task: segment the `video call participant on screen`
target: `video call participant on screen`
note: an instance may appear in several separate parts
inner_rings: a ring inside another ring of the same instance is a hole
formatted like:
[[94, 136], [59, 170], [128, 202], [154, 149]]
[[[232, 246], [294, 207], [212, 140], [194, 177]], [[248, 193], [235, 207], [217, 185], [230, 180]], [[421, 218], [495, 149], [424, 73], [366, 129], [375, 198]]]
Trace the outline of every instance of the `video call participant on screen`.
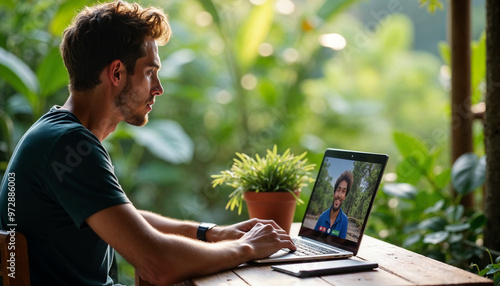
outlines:
[[353, 182], [353, 174], [349, 171], [344, 171], [337, 179], [334, 187], [333, 202], [331, 207], [327, 210], [323, 212], [319, 218], [315, 227], [315, 230], [337, 236], [344, 239], [346, 238], [347, 229], [348, 225], [348, 218], [346, 214], [342, 211], [341, 206], [346, 197], [350, 190]]

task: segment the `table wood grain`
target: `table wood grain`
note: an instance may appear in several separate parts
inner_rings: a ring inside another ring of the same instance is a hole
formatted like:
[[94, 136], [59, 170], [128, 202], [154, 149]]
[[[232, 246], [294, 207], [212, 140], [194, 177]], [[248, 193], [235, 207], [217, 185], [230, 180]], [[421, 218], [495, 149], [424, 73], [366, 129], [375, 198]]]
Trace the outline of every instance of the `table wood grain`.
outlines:
[[[216, 285], [318, 285], [347, 285], [351, 286], [364, 285], [376, 286], [403, 285], [430, 285], [479, 286], [493, 285], [493, 281], [450, 265], [437, 261], [369, 236], [364, 235], [359, 252], [354, 259], [373, 261], [378, 263], [379, 267], [374, 270], [354, 273], [330, 275], [308, 278], [298, 278], [272, 270], [270, 265], [243, 264], [233, 269], [202, 277], [194, 278], [179, 285], [211, 286]], [[294, 222], [291, 232], [292, 236], [297, 234], [300, 224]]]

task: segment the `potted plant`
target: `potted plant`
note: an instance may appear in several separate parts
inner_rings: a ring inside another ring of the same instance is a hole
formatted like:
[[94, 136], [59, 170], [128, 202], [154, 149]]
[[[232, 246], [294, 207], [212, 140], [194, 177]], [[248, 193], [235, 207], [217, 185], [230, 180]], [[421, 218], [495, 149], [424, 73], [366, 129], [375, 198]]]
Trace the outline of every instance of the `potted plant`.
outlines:
[[297, 204], [303, 203], [299, 196], [301, 189], [309, 183], [314, 181], [310, 176], [310, 171], [314, 168], [315, 164], [307, 164], [306, 152], [297, 157], [288, 149], [282, 154], [277, 154], [277, 146], [275, 145], [272, 150], [267, 150], [266, 156], [262, 158], [257, 154], [253, 158], [245, 154], [236, 153], [238, 158], [235, 158], [231, 169], [222, 171], [216, 175], [212, 175], [213, 180], [212, 184], [214, 188], [219, 185], [225, 184], [236, 189], [229, 196], [229, 200], [225, 208], [233, 210], [238, 206], [238, 214], [241, 214], [243, 200], [246, 201], [249, 212], [250, 218], [273, 219], [285, 230], [289, 232], [295, 210]]

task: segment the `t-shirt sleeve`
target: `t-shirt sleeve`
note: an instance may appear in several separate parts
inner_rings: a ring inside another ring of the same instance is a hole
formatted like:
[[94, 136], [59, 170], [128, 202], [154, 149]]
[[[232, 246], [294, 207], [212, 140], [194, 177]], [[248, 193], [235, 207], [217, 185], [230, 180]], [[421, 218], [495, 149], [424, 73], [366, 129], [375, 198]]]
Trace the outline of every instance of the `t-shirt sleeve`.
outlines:
[[46, 187], [69, 215], [75, 224], [80, 228], [86, 225], [85, 220], [94, 213], [113, 206], [130, 202], [120, 185], [114, 173], [114, 168], [107, 152], [99, 141], [88, 130], [77, 129], [61, 136], [54, 146], [46, 167]]

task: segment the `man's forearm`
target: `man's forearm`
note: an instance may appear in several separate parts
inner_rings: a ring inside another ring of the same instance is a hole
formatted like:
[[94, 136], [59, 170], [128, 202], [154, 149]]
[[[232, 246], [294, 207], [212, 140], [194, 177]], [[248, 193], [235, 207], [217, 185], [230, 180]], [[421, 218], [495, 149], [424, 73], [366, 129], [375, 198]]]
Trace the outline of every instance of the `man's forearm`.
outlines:
[[140, 214], [146, 219], [146, 221], [159, 231], [165, 233], [182, 235], [183, 236], [192, 238], [196, 238], [196, 234], [199, 223], [190, 221], [183, 221], [165, 217], [162, 216], [149, 211], [139, 210]]
[[[161, 232], [171, 234], [175, 234], [180, 235], [191, 238], [197, 238], [197, 231], [199, 226], [199, 222], [189, 221], [184, 221], [170, 218], [162, 216], [158, 214], [148, 211], [143, 210], [139, 210], [140, 214], [156, 229]], [[208, 242], [216, 242], [224, 239], [223, 233], [223, 228], [215, 227], [217, 228], [213, 228], [206, 233], [206, 238]]]

